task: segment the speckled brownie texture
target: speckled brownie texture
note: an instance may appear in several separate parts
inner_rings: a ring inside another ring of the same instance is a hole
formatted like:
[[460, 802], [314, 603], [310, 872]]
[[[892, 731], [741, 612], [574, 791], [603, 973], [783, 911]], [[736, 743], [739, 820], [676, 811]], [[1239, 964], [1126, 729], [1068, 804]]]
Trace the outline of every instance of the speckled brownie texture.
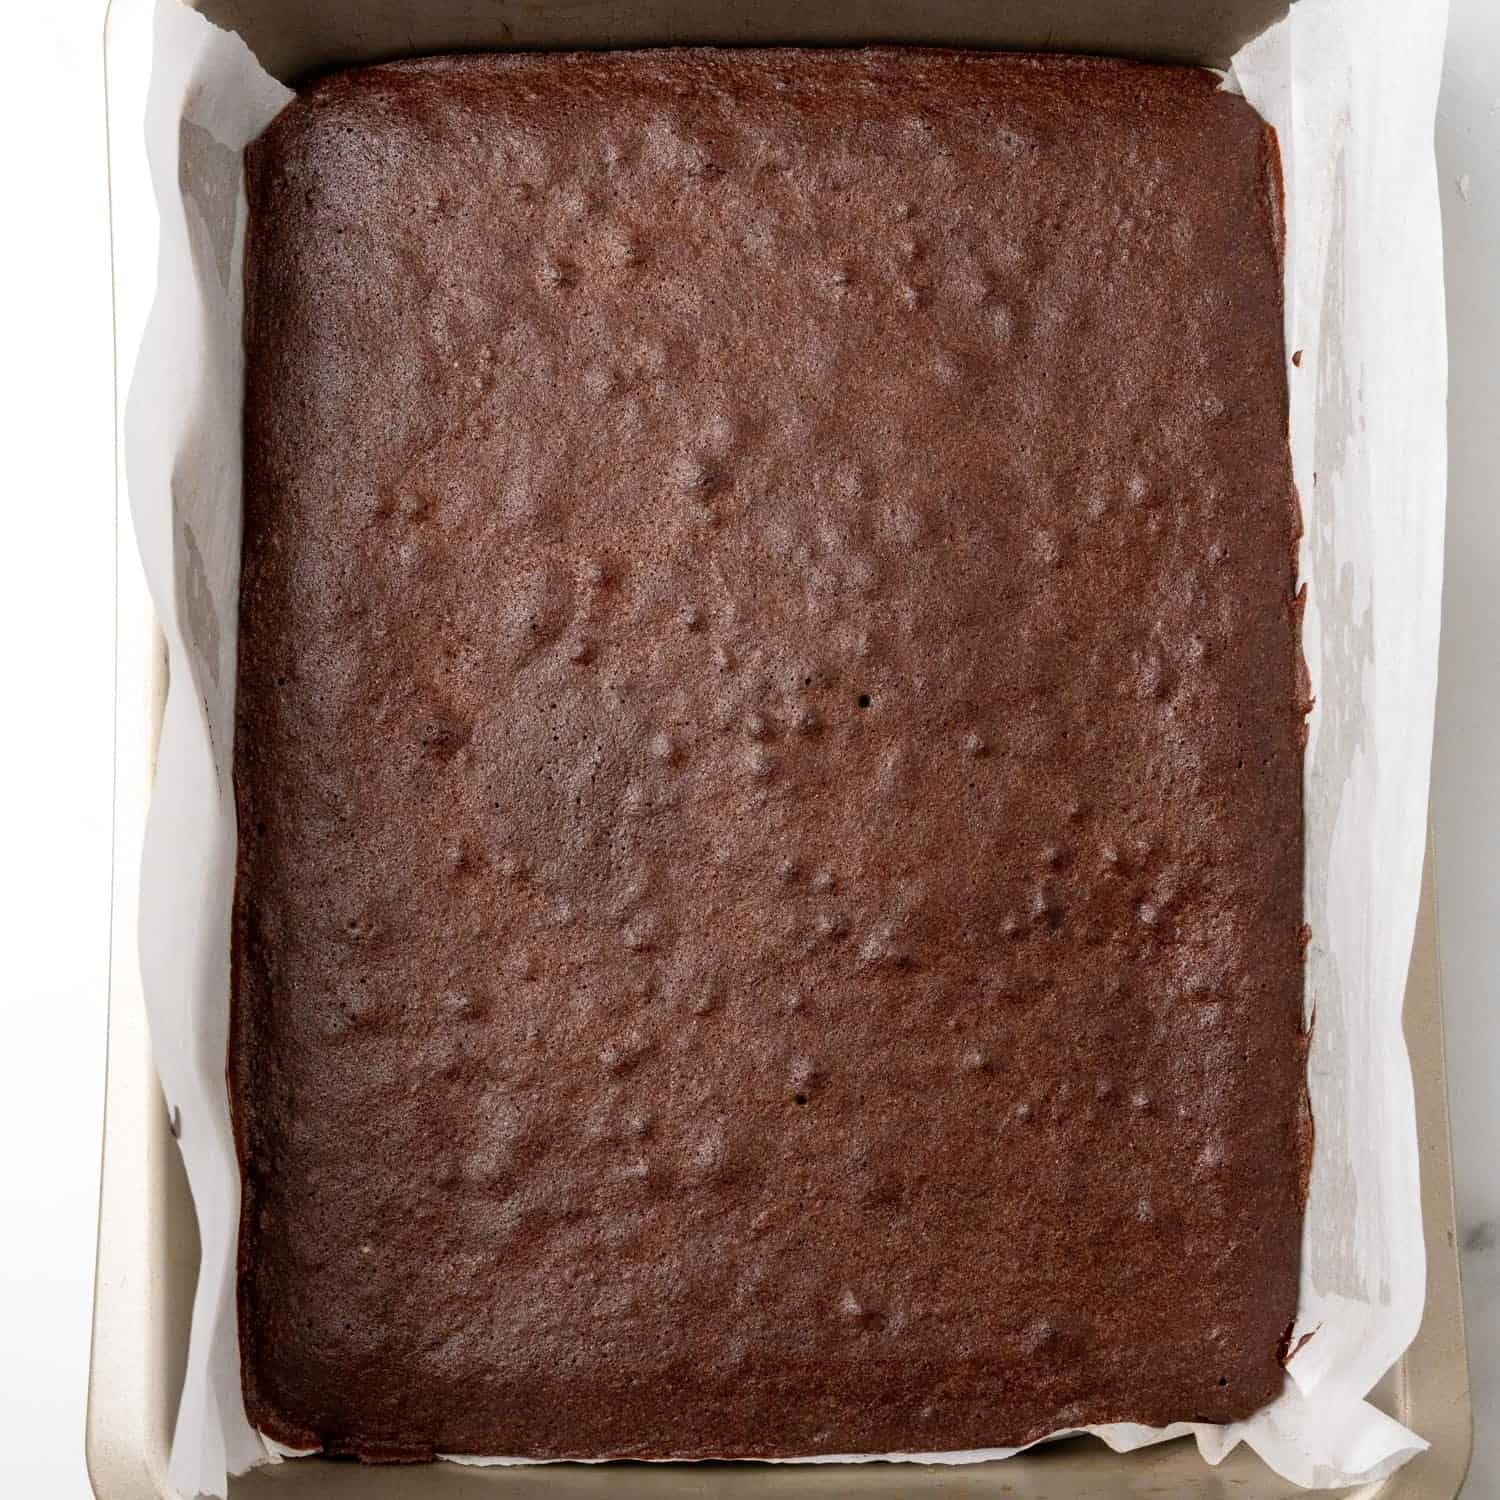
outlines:
[[250, 151], [244, 557], [235, 766], [240, 836], [230, 1077], [244, 1181], [239, 1300], [247, 1409], [276, 1438], [360, 1455], [743, 1456], [950, 1450], [1022, 1443], [1078, 1423], [1240, 1419], [1277, 1394], [1295, 1297], [1307, 1136], [1302, 1028], [1301, 704], [1281, 307], [1279, 170], [1269, 130], [1204, 72], [1072, 59], [880, 50], [493, 56], [411, 62], [329, 77], [303, 92]]

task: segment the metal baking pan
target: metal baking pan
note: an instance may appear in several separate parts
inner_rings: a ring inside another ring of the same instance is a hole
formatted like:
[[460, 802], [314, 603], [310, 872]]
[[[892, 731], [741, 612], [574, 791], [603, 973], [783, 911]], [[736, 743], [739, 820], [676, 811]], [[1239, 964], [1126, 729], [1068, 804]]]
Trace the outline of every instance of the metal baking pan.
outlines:
[[[166, 663], [124, 503], [122, 464], [117, 464], [116, 748], [112, 924], [105, 1123], [92, 1351], [86, 1432], [87, 1466], [99, 1500], [165, 1498], [167, 1457], [185, 1361], [198, 1254], [193, 1207], [150, 1055], [136, 944], [138, 872], [156, 742], [165, 698]], [[1285, 0], [1046, 0], [997, 7], [980, 0], [837, 0], [815, 5], [795, 0], [198, 0], [211, 19], [240, 31], [269, 69], [290, 81], [330, 65], [454, 48], [714, 42], [852, 42], [877, 40], [1049, 47], [1216, 65], [1285, 9]], [[1269, 1500], [1303, 1494], [1241, 1446], [1217, 1469], [1206, 1466], [1189, 1440], [1118, 1455], [1086, 1437], [1053, 1443], [1003, 1463], [958, 1467], [903, 1465], [569, 1465], [476, 1469], [449, 1464], [378, 1468], [314, 1458], [265, 1467], [229, 1484], [230, 1500], [311, 1496], [374, 1500], [553, 1500], [560, 1496], [1013, 1496], [1025, 1500], [1110, 1500], [1130, 1496]], [[1456, 1247], [1434, 898], [1430, 849], [1406, 992], [1405, 1026], [1414, 1076], [1427, 1259], [1426, 1310], [1418, 1337], [1375, 1392], [1376, 1402], [1432, 1445], [1388, 1481], [1337, 1493], [1390, 1500], [1453, 1500], [1470, 1458], [1471, 1417]], [[110, 0], [106, 40], [115, 301], [117, 453], [126, 379], [154, 285], [155, 220], [142, 139], [153, 0]]]

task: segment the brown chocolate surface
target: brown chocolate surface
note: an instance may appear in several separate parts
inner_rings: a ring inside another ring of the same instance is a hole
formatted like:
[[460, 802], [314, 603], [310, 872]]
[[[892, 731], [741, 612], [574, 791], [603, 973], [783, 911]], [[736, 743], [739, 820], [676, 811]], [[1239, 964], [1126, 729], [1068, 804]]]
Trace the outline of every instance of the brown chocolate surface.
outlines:
[[239, 1310], [249, 1414], [278, 1439], [368, 1455], [697, 1456], [932, 1451], [1016, 1444], [1080, 1423], [1243, 1418], [1282, 1386], [1278, 1346], [1294, 1313], [1307, 1130], [1302, 1039], [1300, 704], [1279, 260], [1279, 175], [1270, 131], [1205, 72], [1079, 60], [878, 49], [438, 58], [330, 77], [306, 91], [250, 150], [245, 523], [236, 767], [240, 836], [230, 1077], [244, 1176]]

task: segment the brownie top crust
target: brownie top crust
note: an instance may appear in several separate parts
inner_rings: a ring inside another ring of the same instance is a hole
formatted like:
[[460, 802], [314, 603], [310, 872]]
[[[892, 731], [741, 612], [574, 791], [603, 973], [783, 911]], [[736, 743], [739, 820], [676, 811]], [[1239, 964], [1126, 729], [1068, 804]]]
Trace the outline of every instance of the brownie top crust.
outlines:
[[1279, 169], [1271, 130], [1205, 71], [1108, 61], [908, 49], [707, 51], [443, 57], [334, 74], [304, 90], [248, 152], [245, 481], [235, 772], [239, 826], [230, 1083], [241, 1163], [240, 1327], [248, 1413], [282, 1442], [368, 1456], [693, 1457], [926, 1452], [1017, 1445], [1083, 1423], [1239, 1420], [1276, 1395], [1295, 1301], [1308, 1138], [1302, 1005], [1301, 685], [1293, 589], [1298, 518], [1287, 444]]

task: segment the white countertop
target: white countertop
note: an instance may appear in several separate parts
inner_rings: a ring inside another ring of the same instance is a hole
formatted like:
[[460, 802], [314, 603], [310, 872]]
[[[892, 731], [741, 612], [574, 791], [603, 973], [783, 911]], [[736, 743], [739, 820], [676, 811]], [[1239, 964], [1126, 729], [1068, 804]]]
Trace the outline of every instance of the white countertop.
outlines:
[[[35, 1500], [81, 1500], [89, 1494], [82, 1449], [103, 1078], [110, 830], [113, 514], [112, 376], [102, 80], [103, 0], [34, 0], [6, 11], [9, 72], [0, 98], [3, 186], [14, 213], [0, 243], [0, 365], [8, 473], [0, 563], [0, 626], [9, 730], [0, 741], [0, 995], [6, 1027], [0, 1061], [0, 1493]], [[1465, 1500], [1500, 1497], [1500, 817], [1500, 374], [1500, 0], [1454, 0], [1439, 131], [1452, 359], [1452, 456], [1442, 674], [1433, 802], [1459, 1205], [1476, 1415], [1476, 1450]]]
[[1475, 1416], [1475, 1453], [1465, 1500], [1500, 1497], [1500, 578], [1500, 134], [1500, 4], [1495, 0], [1453, 0], [1437, 138], [1444, 222], [1450, 356], [1450, 481], [1440, 688], [1432, 799], [1460, 1240]]

